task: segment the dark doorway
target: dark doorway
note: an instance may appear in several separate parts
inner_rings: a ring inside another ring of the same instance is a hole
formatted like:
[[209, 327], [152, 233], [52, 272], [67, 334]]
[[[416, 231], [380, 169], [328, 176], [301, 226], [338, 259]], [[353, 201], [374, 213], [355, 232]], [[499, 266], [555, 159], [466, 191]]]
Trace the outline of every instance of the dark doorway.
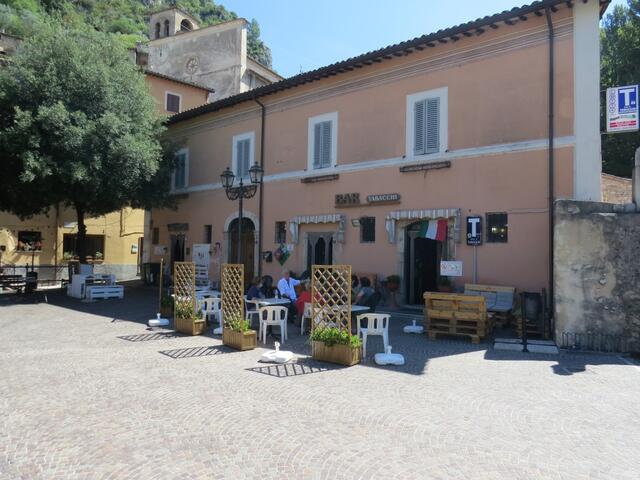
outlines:
[[407, 303], [412, 304], [423, 304], [423, 292], [432, 291], [437, 291], [439, 263], [442, 253], [442, 243], [435, 240], [419, 237], [420, 232], [421, 222], [418, 222], [407, 227], [405, 235], [405, 242], [404, 265], [406, 284], [405, 283]]
[[249, 284], [254, 275], [255, 255], [255, 227], [253, 222], [247, 218], [243, 218], [242, 225], [242, 236], [241, 240], [242, 246], [242, 259], [238, 259], [238, 219], [236, 218], [231, 223], [229, 227], [229, 256], [228, 258], [230, 263], [240, 263], [244, 265], [244, 274], [245, 286]]
[[173, 271], [173, 262], [184, 262], [185, 242], [185, 234], [178, 234], [176, 235], [171, 235], [170, 238], [171, 266]]
[[333, 232], [327, 233], [308, 233], [307, 250], [307, 270], [311, 273], [311, 265], [328, 265], [333, 264]]

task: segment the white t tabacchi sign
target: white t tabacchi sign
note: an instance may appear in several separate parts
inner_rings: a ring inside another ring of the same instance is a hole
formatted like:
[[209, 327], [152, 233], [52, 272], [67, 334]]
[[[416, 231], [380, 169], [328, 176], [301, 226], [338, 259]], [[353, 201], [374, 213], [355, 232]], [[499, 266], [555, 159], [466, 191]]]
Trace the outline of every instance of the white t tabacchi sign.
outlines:
[[638, 131], [639, 127], [638, 118], [638, 85], [608, 88], [606, 97], [607, 121], [607, 132], [612, 133]]

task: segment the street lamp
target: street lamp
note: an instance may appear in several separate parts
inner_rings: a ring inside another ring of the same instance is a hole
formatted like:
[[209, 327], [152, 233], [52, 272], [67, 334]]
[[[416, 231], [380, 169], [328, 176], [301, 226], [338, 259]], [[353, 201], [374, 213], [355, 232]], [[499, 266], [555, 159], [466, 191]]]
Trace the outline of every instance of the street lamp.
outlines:
[[251, 198], [255, 195], [258, 185], [262, 184], [264, 170], [259, 164], [255, 163], [249, 170], [250, 185], [243, 185], [243, 178], [239, 176], [239, 182], [238, 186], [233, 186], [235, 178], [234, 173], [227, 167], [224, 172], [220, 175], [222, 186], [224, 187], [227, 198], [232, 201], [239, 200], [238, 228], [237, 251], [237, 263], [241, 263], [241, 251], [242, 245], [241, 241], [243, 214], [243, 199], [247, 199]]

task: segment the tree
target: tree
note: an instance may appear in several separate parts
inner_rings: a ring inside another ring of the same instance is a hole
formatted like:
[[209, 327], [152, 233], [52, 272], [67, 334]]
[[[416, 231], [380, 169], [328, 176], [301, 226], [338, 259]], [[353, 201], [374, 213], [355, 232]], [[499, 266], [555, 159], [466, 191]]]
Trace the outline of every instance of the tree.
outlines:
[[[628, 6], [617, 5], [604, 19], [601, 31], [601, 79], [602, 91], [609, 87], [640, 83], [640, 0], [629, 0]], [[603, 170], [608, 173], [623, 176], [631, 176], [635, 149], [640, 146], [640, 133], [635, 133], [611, 134], [602, 136]], [[601, 120], [602, 132], [606, 131], [606, 100], [603, 95], [601, 103]]]
[[8, 67], [0, 70], [0, 160], [3, 170], [3, 187], [0, 191], [0, 210], [9, 211], [23, 218], [46, 212], [54, 205], [63, 204], [76, 210], [78, 225], [78, 253], [81, 263], [85, 261], [86, 217], [104, 215], [127, 206], [165, 206], [170, 204], [168, 196], [170, 174], [174, 166], [173, 146], [161, 143], [164, 127], [142, 75], [128, 57], [127, 51], [109, 35], [92, 31], [67, 30], [46, 23], [40, 32], [26, 40]]

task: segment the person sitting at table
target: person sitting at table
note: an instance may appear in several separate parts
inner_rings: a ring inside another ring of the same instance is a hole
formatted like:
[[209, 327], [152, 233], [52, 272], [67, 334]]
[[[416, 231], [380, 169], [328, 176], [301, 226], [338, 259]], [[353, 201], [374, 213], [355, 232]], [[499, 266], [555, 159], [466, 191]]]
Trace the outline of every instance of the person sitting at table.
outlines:
[[289, 298], [294, 304], [297, 298], [295, 290], [295, 286], [301, 284], [297, 279], [291, 278], [289, 269], [282, 272], [283, 277], [278, 281], [277, 287], [280, 293], [284, 298]]
[[265, 298], [260, 289], [261, 283], [260, 278], [256, 276], [252, 280], [250, 285], [246, 293], [247, 299], [250, 300], [261, 298]]
[[295, 305], [296, 305], [296, 310], [301, 314], [297, 316], [301, 319], [304, 312], [305, 303], [312, 303], [311, 293], [309, 287], [309, 282], [305, 281], [300, 283], [298, 287], [299, 291]]
[[360, 290], [361, 286], [360, 287], [360, 282], [357, 276], [358, 275], [352, 274], [351, 277], [351, 301], [354, 302], [356, 297]]
[[366, 277], [362, 277], [360, 280], [361, 287], [354, 301], [354, 305], [366, 305], [370, 297], [374, 294], [374, 290], [371, 286], [370, 280]]
[[273, 285], [273, 278], [269, 275], [264, 275], [262, 279], [260, 291], [264, 298], [273, 298], [277, 296], [276, 293], [277, 289]]

